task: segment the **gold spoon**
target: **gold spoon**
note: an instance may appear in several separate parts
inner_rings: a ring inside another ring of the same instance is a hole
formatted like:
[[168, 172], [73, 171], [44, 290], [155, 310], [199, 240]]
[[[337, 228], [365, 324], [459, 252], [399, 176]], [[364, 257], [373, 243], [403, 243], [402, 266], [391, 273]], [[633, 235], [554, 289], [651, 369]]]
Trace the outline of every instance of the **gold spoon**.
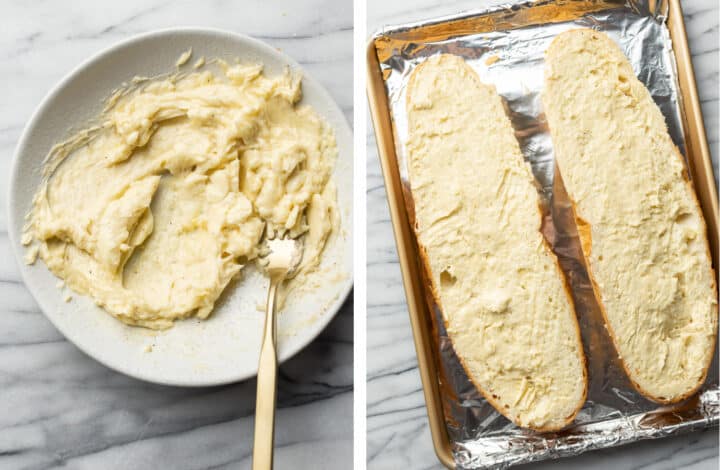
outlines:
[[257, 383], [254, 440], [252, 466], [253, 470], [269, 470], [273, 468], [274, 427], [275, 422], [277, 367], [277, 353], [276, 346], [277, 334], [276, 305], [278, 287], [286, 279], [292, 277], [302, 258], [303, 248], [301, 241], [288, 238], [276, 238], [267, 240], [268, 254], [261, 259], [261, 263], [270, 279], [265, 323], [258, 370]]

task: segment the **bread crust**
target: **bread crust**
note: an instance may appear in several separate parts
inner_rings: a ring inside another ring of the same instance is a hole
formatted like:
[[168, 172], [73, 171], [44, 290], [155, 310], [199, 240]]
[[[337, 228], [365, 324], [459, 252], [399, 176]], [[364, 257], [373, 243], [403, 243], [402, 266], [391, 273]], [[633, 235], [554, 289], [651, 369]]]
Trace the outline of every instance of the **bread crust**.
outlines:
[[[610, 324], [605, 306], [602, 299], [602, 293], [596, 281], [590, 261], [592, 249], [592, 226], [578, 215], [576, 203], [568, 193], [568, 199], [572, 209], [573, 218], [575, 222], [585, 265], [595, 298], [601, 311], [606, 328], [620, 360], [621, 365], [633, 387], [646, 398], [654, 402], [662, 404], [672, 404], [681, 402], [694, 395], [706, 380], [708, 371], [713, 359], [714, 355], [709, 355], [703, 367], [703, 372], [697, 384], [691, 389], [679, 396], [671, 398], [658, 396], [640, 386], [624, 359], [619, 353], [618, 340], [616, 333]], [[682, 175], [684, 183], [692, 196], [693, 203], [698, 213], [705, 242], [705, 250], [712, 281], [712, 290], [716, 299], [718, 298], [715, 270], [713, 269], [707, 234], [707, 226], [694, 187], [688, 176], [687, 164], [677, 146], [673, 146], [673, 152], [683, 166], [684, 170]], [[712, 343], [712, 348], [714, 352], [717, 341], [718, 311], [717, 302], [713, 309], [713, 317], [715, 321], [713, 326], [714, 332]], [[584, 34], [585, 29], [575, 29], [562, 34]], [[560, 164], [556, 161], [557, 171], [562, 175]]]
[[[558, 426], [524, 426], [511, 416], [507, 409], [499, 402], [495, 396], [484, 389], [474, 379], [463, 357], [455, 351], [457, 357], [468, 379], [476, 389], [499, 413], [519, 427], [523, 427], [540, 432], [551, 432], [558, 431], [566, 427], [574, 420], [586, 401], [588, 388], [587, 360], [585, 355], [574, 301], [566, 278], [562, 270], [557, 257], [540, 231], [544, 248], [554, 262], [556, 273], [561, 279], [562, 285], [572, 313], [572, 320], [577, 334], [579, 354], [577, 358], [581, 365], [583, 376], [583, 385], [582, 396], [573, 412], [564, 418], [563, 422]], [[448, 321], [443, 308], [438, 289], [433, 280], [428, 253], [421, 241], [416, 218], [415, 204], [412, 195], [412, 190], [408, 188], [406, 200], [409, 222], [415, 235], [415, 240], [421, 264], [426, 296], [426, 301], [432, 315], [434, 307], [438, 307], [443, 317], [443, 321], [446, 331], [448, 327]], [[427, 64], [423, 62], [413, 71], [407, 88], [411, 88], [417, 72]], [[538, 201], [537, 209], [539, 219], [542, 220], [543, 213]], [[448, 335], [451, 343], [455, 349], [452, 337]]]

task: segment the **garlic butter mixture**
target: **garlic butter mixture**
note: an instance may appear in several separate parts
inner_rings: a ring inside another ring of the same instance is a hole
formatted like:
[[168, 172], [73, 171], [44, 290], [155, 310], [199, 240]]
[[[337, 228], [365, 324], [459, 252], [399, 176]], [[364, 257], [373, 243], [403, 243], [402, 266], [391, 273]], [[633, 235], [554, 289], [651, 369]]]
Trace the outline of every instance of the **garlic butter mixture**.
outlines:
[[317, 267], [328, 236], [339, 227], [335, 188], [331, 178], [337, 151], [333, 131], [313, 109], [298, 104], [301, 94], [301, 78], [289, 72], [277, 77], [265, 77], [260, 65], [230, 65], [217, 61], [222, 73], [206, 71], [155, 81], [133, 91], [117, 95], [100, 118], [101, 126], [81, 132], [52, 149], [44, 170], [44, 182], [36, 194], [23, 237], [29, 264], [38, 256], [72, 290], [92, 297], [98, 305], [125, 323], [159, 329], [171, 327], [175, 320], [195, 316], [206, 319], [229, 281], [260, 254], [264, 234], [287, 233], [294, 238], [304, 233], [304, 255], [299, 272], [306, 273]]

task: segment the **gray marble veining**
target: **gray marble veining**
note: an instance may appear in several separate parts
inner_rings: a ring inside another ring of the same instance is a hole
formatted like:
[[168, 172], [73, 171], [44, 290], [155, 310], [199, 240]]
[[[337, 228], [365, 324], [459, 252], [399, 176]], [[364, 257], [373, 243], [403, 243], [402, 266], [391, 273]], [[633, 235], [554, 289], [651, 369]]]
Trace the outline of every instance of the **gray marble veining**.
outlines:
[[[433, 449], [403, 289], [402, 282], [372, 126], [368, 120], [367, 201], [368, 226], [367, 233], [368, 350], [367, 421], [368, 436], [367, 455], [369, 469], [407, 468], [412, 469], [441, 468]], [[534, 469], [604, 469], [608, 468], [661, 470], [679, 468], [718, 469], [718, 430], [714, 429], [674, 438], [642, 442], [624, 447], [594, 452], [573, 458], [525, 466]], [[715, 169], [718, 165], [718, 89], [719, 81], [718, 70], [718, 3], [714, 0], [685, 0], [682, 2], [708, 138]], [[433, 0], [396, 1], [368, 0], [368, 34], [373, 33], [384, 26], [476, 9], [488, 3], [508, 3], [503, 0], [487, 2], [467, 1], [438, 2]]]
[[[22, 283], [7, 239], [7, 182], [13, 150], [26, 121], [49, 89], [81, 61], [111, 44], [138, 33], [175, 26], [206, 26], [244, 33], [264, 40], [298, 60], [307, 72], [324, 84], [352, 123], [352, 6], [350, 1], [314, 0], [301, 2], [233, 1], [147, 1], [97, 2], [88, 0], [69, 2], [2, 2], [3, 26], [0, 30], [0, 86], [4, 91], [0, 111], [0, 469], [131, 469], [170, 468], [174, 469], [249, 468], [253, 425], [255, 380], [222, 387], [186, 389], [153, 385], [131, 379], [105, 368], [67, 342], [45, 318]], [[280, 368], [276, 468], [352, 469], [353, 314], [351, 297], [339, 314], [317, 340]]]

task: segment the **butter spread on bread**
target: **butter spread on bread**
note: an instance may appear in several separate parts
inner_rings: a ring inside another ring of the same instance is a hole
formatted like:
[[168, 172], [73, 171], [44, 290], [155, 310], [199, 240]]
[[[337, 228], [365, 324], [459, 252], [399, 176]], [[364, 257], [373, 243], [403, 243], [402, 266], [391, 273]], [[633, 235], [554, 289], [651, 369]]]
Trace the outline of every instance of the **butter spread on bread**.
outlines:
[[717, 325], [717, 293], [710, 259], [705, 225], [693, 188], [687, 179], [682, 158], [668, 133], [664, 117], [644, 85], [637, 79], [629, 62], [621, 50], [606, 34], [586, 29], [564, 32], [553, 40], [546, 54], [544, 105], [552, 137], [556, 161], [569, 196], [573, 202], [576, 220], [588, 269], [610, 333], [627, 374], [637, 389], [649, 398], [658, 402], [676, 402], [694, 393], [704, 380], [713, 354]]
[[540, 232], [541, 220], [538, 195], [530, 169], [525, 162], [499, 95], [493, 87], [483, 84], [476, 73], [461, 58], [450, 55], [438, 55], [430, 58], [413, 71], [407, 91], [409, 176], [414, 204], [415, 229], [426, 272], [431, 282], [434, 299], [441, 308], [452, 344], [471, 381], [497, 410], [518, 425], [538, 430], [557, 430], [570, 423], [584, 402], [587, 388], [585, 360], [572, 300], [555, 257]]

